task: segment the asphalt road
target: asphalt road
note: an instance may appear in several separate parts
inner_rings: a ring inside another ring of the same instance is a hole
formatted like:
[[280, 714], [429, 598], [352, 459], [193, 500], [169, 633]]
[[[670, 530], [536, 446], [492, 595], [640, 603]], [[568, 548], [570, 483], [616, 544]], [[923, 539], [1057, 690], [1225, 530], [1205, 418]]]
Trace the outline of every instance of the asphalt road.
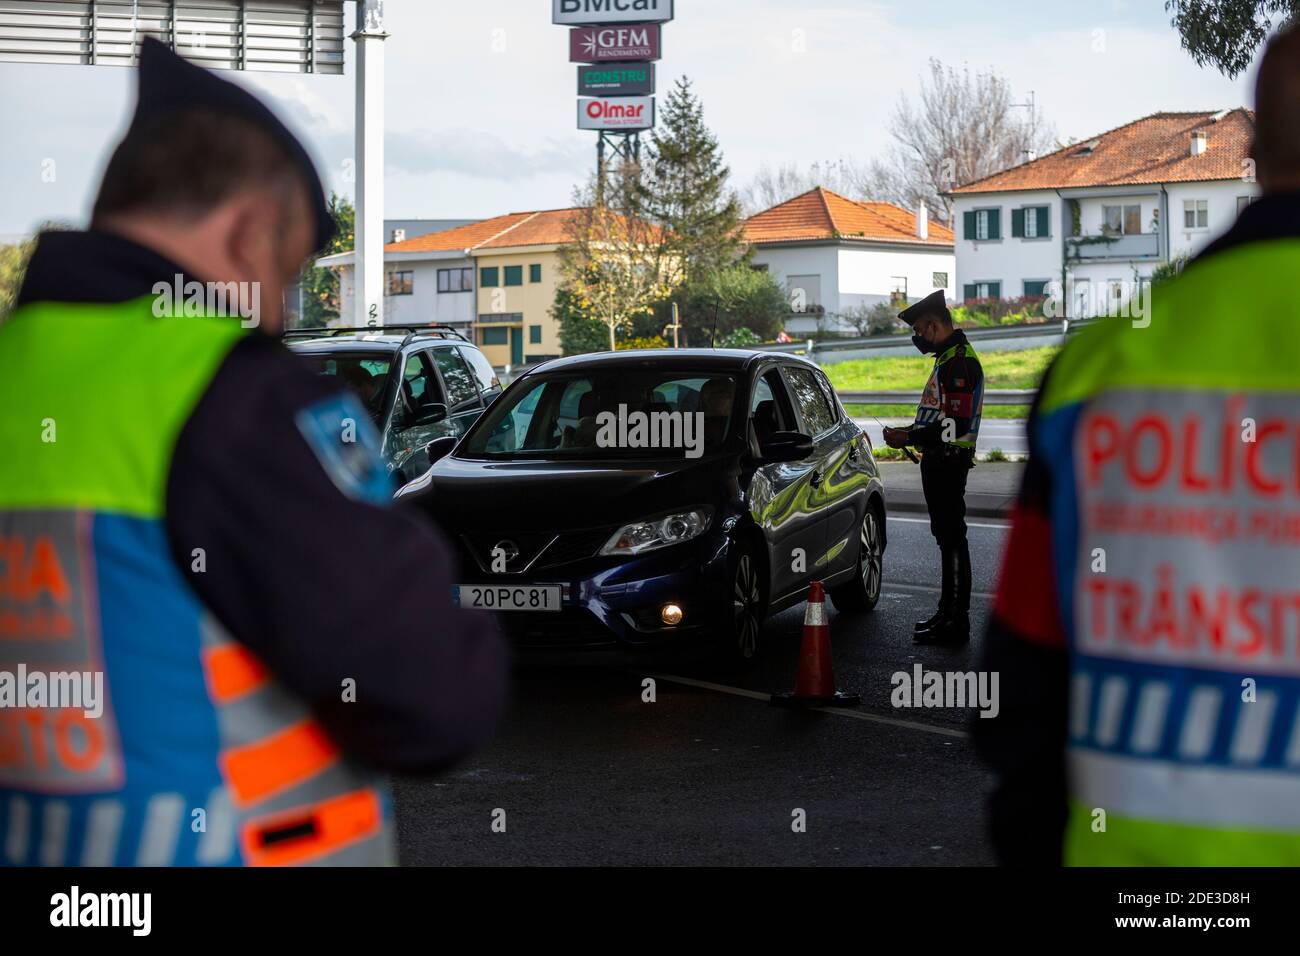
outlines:
[[[651, 865], [664, 864], [851, 865], [991, 864], [982, 812], [990, 781], [963, 732], [973, 710], [895, 709], [890, 705], [891, 675], [921, 663], [926, 670], [974, 671], [1005, 526], [981, 520], [970, 529], [975, 570], [972, 643], [963, 649], [922, 648], [910, 642], [911, 622], [930, 616], [937, 596], [938, 557], [923, 516], [902, 515], [889, 519], [885, 590], [874, 613], [850, 618], [828, 608], [839, 687], [862, 694], [861, 708], [802, 713], [769, 707], [766, 694], [793, 686], [804, 607], [792, 609], [767, 622], [763, 659], [750, 674], [720, 674], [689, 658], [604, 660], [524, 665], [516, 672], [515, 701], [503, 729], [486, 749], [436, 780], [399, 780], [396, 793], [399, 847], [405, 865]], [[656, 702], [642, 702], [643, 680], [655, 679]], [[796, 809], [806, 816], [806, 833], [791, 830]]]

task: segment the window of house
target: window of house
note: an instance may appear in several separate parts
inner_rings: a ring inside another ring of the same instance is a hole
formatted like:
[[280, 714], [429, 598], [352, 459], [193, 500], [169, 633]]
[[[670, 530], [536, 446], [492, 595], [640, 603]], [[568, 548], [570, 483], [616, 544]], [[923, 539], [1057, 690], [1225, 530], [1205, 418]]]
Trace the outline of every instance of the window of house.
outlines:
[[499, 272], [497, 267], [484, 267], [480, 269], [480, 286], [484, 288], [492, 288], [499, 286]]
[[473, 291], [472, 276], [472, 268], [463, 268], [441, 269], [437, 270], [437, 280], [438, 284], [437, 291], [441, 293], [453, 293]]
[[965, 300], [992, 298], [1001, 298], [1001, 281], [985, 281], [965, 284], [963, 292]]
[[506, 345], [509, 341], [509, 330], [505, 328], [486, 328], [481, 330], [481, 344], [486, 345]]
[[522, 266], [506, 266], [504, 269], [504, 286], [521, 286], [523, 283], [523, 275]]
[[802, 276], [790, 276], [788, 280], [791, 299], [792, 311], [796, 312], [807, 311], [820, 304], [821, 277], [817, 275], [806, 275]]
[[1246, 196], [1237, 196], [1237, 213], [1239, 215], [1250, 205], [1254, 198], [1254, 197], [1248, 195]]
[[542, 280], [542, 264], [530, 264], [529, 269], [529, 279], [530, 283], [540, 283]]
[[1025, 297], [1041, 297], [1046, 295], [1046, 290], [1049, 280], [1024, 280], [1023, 286]]
[[387, 290], [386, 294], [390, 296], [407, 295], [413, 294], [413, 271], [394, 271], [387, 273]]
[[892, 306], [904, 307], [908, 303], [907, 277], [893, 276], [891, 280], [890, 302]]
[[980, 240], [988, 240], [1000, 238], [1000, 210], [982, 209], [975, 212], [975, 239]]
[[1201, 229], [1208, 228], [1208, 200], [1184, 200], [1184, 224], [1186, 229]]
[[1129, 204], [1125, 205], [1103, 205], [1103, 234], [1114, 235], [1133, 235], [1142, 233], [1141, 212], [1141, 204]]
[[533, 325], [529, 327], [529, 340], [530, 344], [540, 344], [542, 341], [542, 327], [539, 325]]
[[932, 287], [937, 288], [947, 288], [949, 280], [949, 274], [946, 272], [932, 272]]

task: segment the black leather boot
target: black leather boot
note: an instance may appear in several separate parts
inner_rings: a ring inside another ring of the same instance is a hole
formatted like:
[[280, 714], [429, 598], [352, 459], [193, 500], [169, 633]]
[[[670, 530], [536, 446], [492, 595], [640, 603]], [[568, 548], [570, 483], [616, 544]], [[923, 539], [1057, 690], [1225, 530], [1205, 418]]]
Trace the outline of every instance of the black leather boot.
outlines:
[[955, 566], [949, 558], [948, 549], [941, 548], [941, 563], [942, 581], [941, 594], [936, 612], [926, 621], [913, 623], [914, 634], [920, 634], [933, 630], [941, 620], [948, 616], [954, 597], [955, 581], [954, 570]]
[[946, 571], [950, 566], [954, 584], [952, 601], [949, 607], [949, 613], [940, 619], [930, 630], [914, 633], [914, 642], [926, 644], [960, 645], [969, 642], [969, 610], [972, 578], [968, 544], [964, 543], [945, 551]]

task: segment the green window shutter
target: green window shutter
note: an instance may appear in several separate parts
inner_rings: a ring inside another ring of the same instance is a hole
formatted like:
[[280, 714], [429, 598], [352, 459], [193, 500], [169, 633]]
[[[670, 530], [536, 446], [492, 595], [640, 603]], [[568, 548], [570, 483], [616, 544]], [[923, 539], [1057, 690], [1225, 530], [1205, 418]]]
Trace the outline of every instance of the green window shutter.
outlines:
[[504, 269], [504, 286], [521, 286], [523, 283], [522, 270], [522, 266], [506, 266]]
[[539, 325], [534, 325], [529, 327], [529, 338], [530, 344], [541, 344], [542, 340], [542, 327]]
[[487, 345], [504, 345], [508, 344], [508, 329], [504, 328], [488, 328], [482, 330], [482, 344]]
[[529, 268], [530, 270], [530, 283], [540, 283], [542, 280], [542, 264], [531, 264]]
[[977, 298], [977, 288], [975, 284], [965, 284], [963, 287], [963, 299], [967, 301]]
[[480, 286], [484, 288], [498, 287], [498, 271], [497, 267], [485, 267], [480, 269]]
[[988, 212], [988, 239], [993, 240], [1001, 238], [1000, 225], [1001, 208], [996, 209], [990, 209]]
[[1037, 207], [1035, 211], [1037, 215], [1037, 232], [1040, 237], [1046, 237], [1050, 235], [1049, 214], [1049, 207], [1044, 206], [1042, 207]]
[[1027, 297], [1033, 297], [1044, 296], [1047, 284], [1046, 281], [1032, 281], [1026, 280], [1024, 283], [1024, 295]]
[[963, 237], [967, 240], [974, 240], [976, 237], [976, 215], [975, 211], [966, 211], [963, 216], [964, 225], [963, 230]]
[[[1022, 208], [1012, 209], [1012, 215], [1011, 219], [1012, 225], [1012, 237], [1023, 238], [1025, 234], [1025, 215], [1027, 210]], [[1033, 209], [1028, 211], [1033, 212]]]
[[1001, 298], [1001, 284], [999, 280], [998, 282], [992, 282], [988, 283], [989, 291], [989, 298], [996, 299]]

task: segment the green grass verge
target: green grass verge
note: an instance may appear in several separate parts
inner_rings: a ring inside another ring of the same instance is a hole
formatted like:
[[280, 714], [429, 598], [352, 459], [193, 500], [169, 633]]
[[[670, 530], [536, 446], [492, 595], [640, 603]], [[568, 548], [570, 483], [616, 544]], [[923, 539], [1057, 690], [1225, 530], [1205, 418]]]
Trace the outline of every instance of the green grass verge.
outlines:
[[[878, 405], [846, 404], [846, 409], [852, 418], [869, 418], [873, 416], [883, 419], [897, 418], [912, 419], [916, 411], [916, 405]], [[983, 419], [1022, 419], [1028, 416], [1029, 406], [1014, 405], [1010, 406], [985, 404], [983, 411]]]
[[[845, 390], [914, 390], [918, 392], [923, 388], [933, 366], [933, 357], [918, 355], [914, 357], [886, 357], [851, 360], [823, 367], [834, 388]], [[979, 355], [988, 389], [1020, 389], [1037, 388], [1048, 365], [1059, 349], [1056, 345], [1015, 351], [988, 352]]]

